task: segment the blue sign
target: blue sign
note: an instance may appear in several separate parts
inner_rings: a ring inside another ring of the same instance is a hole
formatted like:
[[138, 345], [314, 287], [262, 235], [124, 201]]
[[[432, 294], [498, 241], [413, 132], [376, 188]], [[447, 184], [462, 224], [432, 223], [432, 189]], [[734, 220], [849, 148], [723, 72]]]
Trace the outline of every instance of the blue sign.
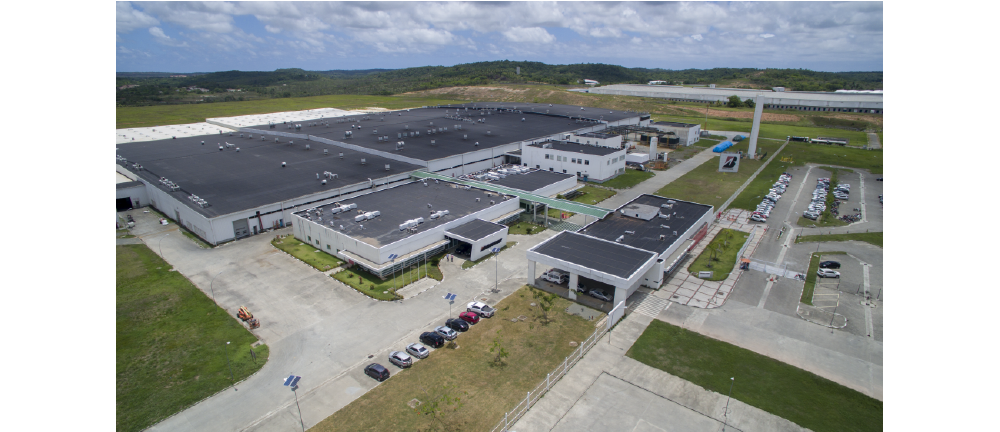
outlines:
[[453, 301], [457, 298], [457, 294], [448, 293], [443, 297], [447, 300]]
[[388, 258], [391, 260], [393, 260], [399, 257], [398, 256], [397, 254], [391, 254]]
[[496, 247], [491, 249], [492, 253], [498, 253], [501, 249]]
[[286, 386], [290, 386], [294, 387], [301, 378], [300, 376], [291, 375], [284, 381], [283, 385]]

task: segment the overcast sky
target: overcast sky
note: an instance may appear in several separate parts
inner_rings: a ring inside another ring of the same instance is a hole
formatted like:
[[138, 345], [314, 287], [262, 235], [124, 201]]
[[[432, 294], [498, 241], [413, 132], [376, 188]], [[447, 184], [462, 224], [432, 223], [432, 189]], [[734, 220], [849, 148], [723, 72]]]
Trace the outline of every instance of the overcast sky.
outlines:
[[883, 71], [883, 6], [881, 2], [773, 2], [685, 3], [525, 2], [505, 3], [475, 2], [163, 2], [116, 3], [116, 71], [208, 72], [228, 70], [267, 71], [283, 68], [314, 70], [396, 68], [503, 60], [529, 60], [551, 64], [602, 63], [634, 67], [675, 69], [724, 67], [797, 68], [827, 71]]

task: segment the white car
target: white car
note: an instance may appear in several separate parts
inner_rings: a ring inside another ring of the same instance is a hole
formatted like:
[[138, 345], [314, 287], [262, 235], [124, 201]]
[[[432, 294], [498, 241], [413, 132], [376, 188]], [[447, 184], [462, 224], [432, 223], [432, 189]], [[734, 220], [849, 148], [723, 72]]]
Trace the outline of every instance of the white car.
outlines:
[[429, 355], [430, 351], [423, 345], [419, 343], [412, 343], [407, 346], [405, 350], [410, 354], [418, 358], [425, 358]]
[[474, 312], [482, 317], [489, 318], [493, 316], [495, 312], [495, 309], [482, 302], [470, 302], [467, 306], [467, 311]]
[[457, 338], [458, 334], [455, 330], [445, 326], [440, 326], [435, 328], [435, 332], [443, 337], [447, 340], [453, 340]]
[[822, 268], [817, 271], [817, 276], [825, 278], [839, 278], [841, 274], [837, 271], [829, 269], [824, 269]]

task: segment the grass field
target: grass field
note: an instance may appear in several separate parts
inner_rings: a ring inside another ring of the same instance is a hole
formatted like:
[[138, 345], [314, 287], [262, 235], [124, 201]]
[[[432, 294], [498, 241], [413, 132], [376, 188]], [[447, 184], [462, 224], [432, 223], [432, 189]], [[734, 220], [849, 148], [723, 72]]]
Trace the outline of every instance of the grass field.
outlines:
[[509, 226], [509, 234], [516, 235], [527, 235], [536, 234], [545, 230], [545, 226], [530, 223], [528, 222], [521, 221]]
[[823, 235], [818, 235], [800, 236], [796, 238], [795, 243], [820, 242], [856, 241], [866, 242], [881, 248], [883, 247], [883, 232], [872, 232], [870, 233], [831, 234]]
[[590, 185], [586, 185], [578, 190], [582, 193], [571, 200], [572, 201], [586, 204], [595, 205], [617, 194], [615, 191], [592, 186]]
[[[478, 260], [474, 261], [470, 261], [466, 260], [461, 267], [465, 269], [471, 268], [480, 263], [487, 260], [493, 258], [494, 254], [490, 253], [482, 257]], [[502, 252], [508, 248], [513, 246], [518, 242], [512, 241], [508, 241], [503, 248], [499, 251]]]
[[763, 410], [817, 432], [872, 431], [883, 431], [883, 402], [814, 374], [748, 350], [654, 319], [627, 353], [629, 357], [723, 395], [728, 394], [732, 383], [732, 398]]
[[227, 365], [227, 345], [235, 381], [240, 381], [259, 370], [268, 359], [268, 347], [263, 345], [253, 348], [257, 356], [256, 362], [252, 361], [249, 350], [258, 339], [184, 277], [144, 245], [116, 245], [116, 431], [139, 431], [227, 387], [232, 383]]
[[287, 235], [280, 238], [272, 239], [271, 244], [277, 248], [287, 253], [313, 267], [320, 271], [324, 272], [332, 269], [342, 264], [343, 261], [335, 257], [297, 239], [291, 235]]
[[[402, 370], [390, 365], [392, 377], [310, 429], [315, 432], [336, 431], [379, 431], [402, 430], [410, 431], [453, 430], [488, 431], [503, 419], [503, 415], [518, 403], [576, 348], [569, 342], [581, 342], [595, 331], [594, 323], [563, 312], [572, 302], [558, 297], [549, 315], [552, 320], [546, 324], [538, 307], [531, 307], [533, 300], [530, 287], [523, 287], [496, 305], [497, 311], [493, 318], [483, 320], [456, 339], [459, 349], [437, 348], [427, 359], [417, 360], [411, 368]], [[488, 351], [499, 332], [503, 347], [511, 354], [505, 360], [506, 366], [494, 366], [492, 362], [494, 355]], [[424, 409], [437, 403], [438, 416], [423, 414], [407, 405], [413, 399], [418, 399]], [[460, 397], [460, 404], [449, 405], [442, 399]], [[522, 315], [528, 317], [526, 321], [511, 322], [511, 319]], [[389, 364], [382, 359], [376, 359], [385, 366]]]
[[321, 108], [329, 107], [349, 110], [370, 107], [379, 107], [389, 109], [395, 109], [453, 103], [461, 103], [465, 101], [408, 95], [391, 96], [335, 95], [309, 97], [268, 99], [239, 102], [228, 102], [139, 107], [116, 107], [116, 129], [204, 122], [206, 118], [224, 117]]
[[[740, 161], [739, 173], [722, 173], [718, 172], [719, 159], [713, 157], [698, 167], [658, 190], [655, 194], [664, 197], [689, 201], [713, 206], [717, 209], [763, 164], [763, 160], [744, 159]], [[758, 151], [772, 153], [781, 146], [779, 142], [758, 142]], [[731, 147], [731, 151], [747, 150], [748, 143], [744, 141]]]
[[440, 260], [443, 254], [439, 254], [428, 258], [426, 263], [411, 267], [401, 272], [397, 270], [394, 277], [387, 277], [384, 281], [372, 274], [361, 270], [356, 266], [346, 268], [333, 274], [332, 277], [350, 286], [358, 291], [375, 299], [389, 301], [401, 298], [394, 291], [425, 277], [429, 277], [438, 281], [442, 280], [443, 276], [438, 266]]
[[[731, 229], [722, 229], [699, 256], [689, 265], [688, 270], [691, 274], [697, 275], [699, 271], [713, 271], [713, 276], [709, 278], [702, 278], [710, 281], [719, 281], [724, 280], [735, 267], [738, 258], [737, 254], [745, 241], [748, 235], [747, 233]], [[717, 260], [711, 260], [712, 250], [718, 247], [722, 250], [716, 253]]]
[[654, 176], [654, 172], [645, 171], [641, 171], [633, 169], [626, 169], [624, 173], [610, 180], [604, 182], [601, 186], [612, 187], [610, 188], [621, 189], [630, 188]]

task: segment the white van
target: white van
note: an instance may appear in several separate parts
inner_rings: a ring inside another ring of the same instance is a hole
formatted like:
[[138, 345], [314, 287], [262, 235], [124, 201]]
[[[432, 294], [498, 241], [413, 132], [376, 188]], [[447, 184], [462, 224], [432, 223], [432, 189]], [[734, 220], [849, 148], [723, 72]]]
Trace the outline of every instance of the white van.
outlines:
[[551, 269], [542, 274], [542, 279], [549, 282], [557, 284], [564, 284], [568, 283], [569, 278], [569, 274], [563, 271], [554, 269]]

